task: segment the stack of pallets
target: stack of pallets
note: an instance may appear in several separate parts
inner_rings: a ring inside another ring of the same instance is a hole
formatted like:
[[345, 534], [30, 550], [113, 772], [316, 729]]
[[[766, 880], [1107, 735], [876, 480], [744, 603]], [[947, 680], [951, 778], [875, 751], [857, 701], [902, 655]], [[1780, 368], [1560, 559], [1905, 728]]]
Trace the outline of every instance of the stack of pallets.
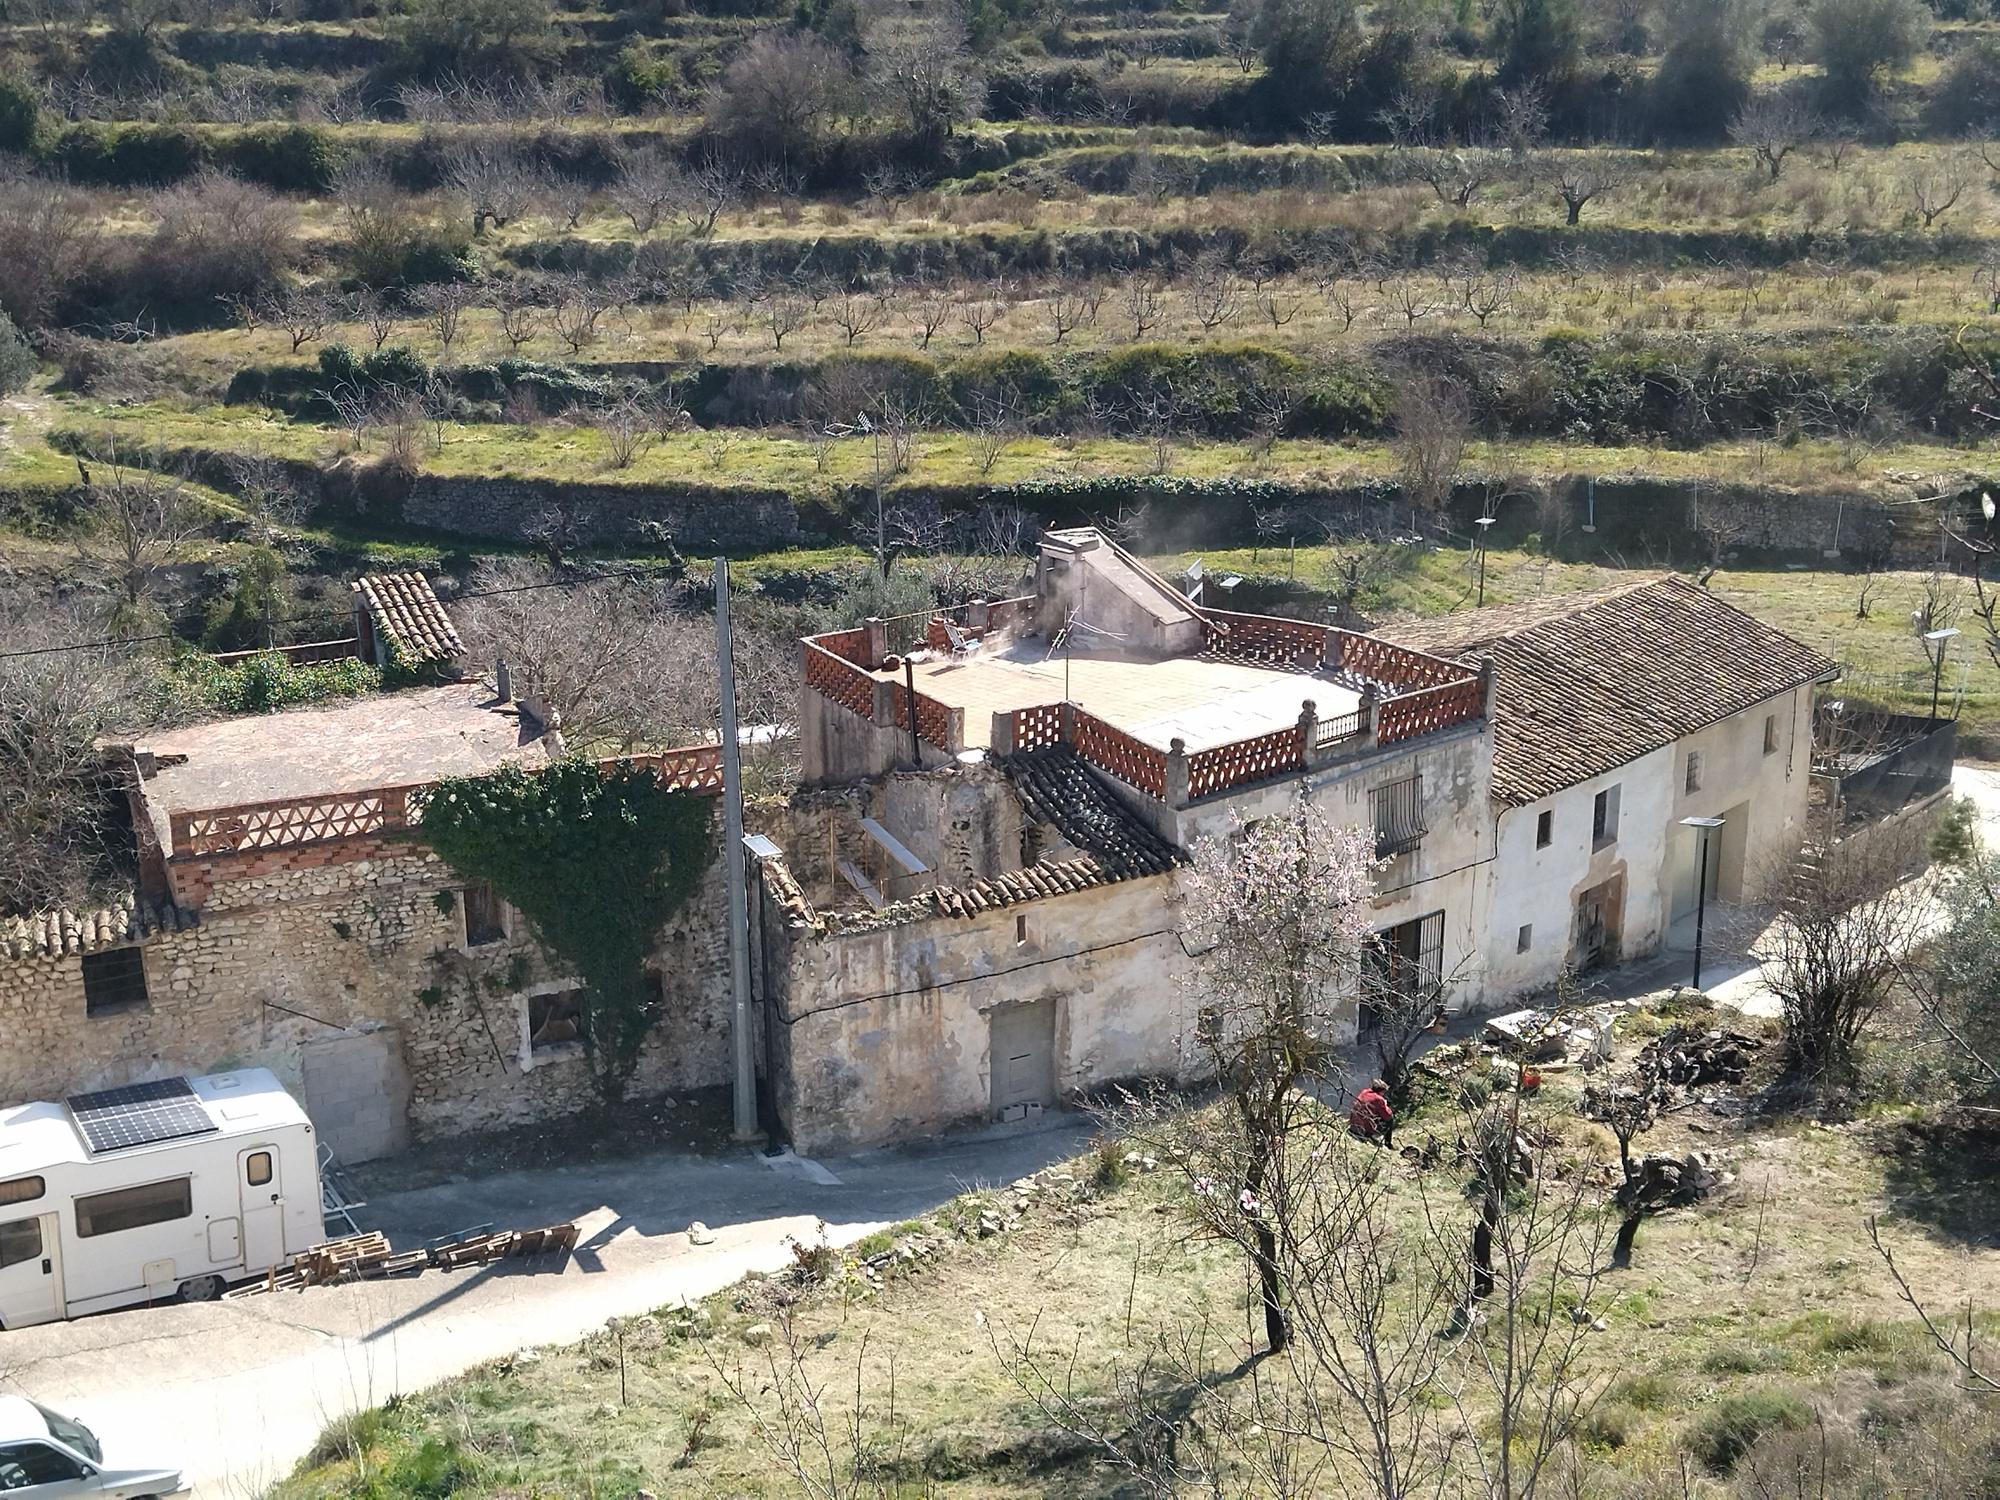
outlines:
[[486, 1226], [430, 1242], [422, 1248], [397, 1252], [378, 1230], [327, 1240], [301, 1253], [289, 1268], [269, 1271], [262, 1277], [226, 1293], [231, 1298], [359, 1280], [375, 1280], [418, 1273], [427, 1268], [451, 1269], [494, 1262], [505, 1258], [564, 1253], [574, 1248], [578, 1232], [574, 1222], [532, 1229], [492, 1231]]

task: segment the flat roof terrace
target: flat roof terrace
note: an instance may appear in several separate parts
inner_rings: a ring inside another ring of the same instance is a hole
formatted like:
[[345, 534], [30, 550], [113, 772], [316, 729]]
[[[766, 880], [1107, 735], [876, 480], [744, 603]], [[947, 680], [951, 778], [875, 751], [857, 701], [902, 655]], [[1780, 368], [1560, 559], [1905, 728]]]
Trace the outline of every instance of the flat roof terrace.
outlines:
[[[964, 712], [964, 738], [967, 749], [990, 746], [993, 714], [1068, 701], [1146, 744], [1164, 750], [1178, 737], [1190, 752], [1215, 748], [1297, 724], [1308, 699], [1321, 719], [1351, 714], [1359, 708], [1360, 693], [1327, 670], [1309, 672], [1200, 655], [1146, 661], [1084, 650], [1051, 652], [1048, 640], [1031, 635], [984, 641], [976, 652], [962, 657], [922, 651], [911, 660], [918, 692]], [[869, 674], [879, 681], [902, 683], [902, 673], [879, 670]]]

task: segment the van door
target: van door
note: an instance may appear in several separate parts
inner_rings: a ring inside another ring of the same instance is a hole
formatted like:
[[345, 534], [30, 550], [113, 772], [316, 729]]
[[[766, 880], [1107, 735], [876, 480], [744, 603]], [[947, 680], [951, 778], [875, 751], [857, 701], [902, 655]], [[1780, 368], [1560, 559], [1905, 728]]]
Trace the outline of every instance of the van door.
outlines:
[[239, 1152], [238, 1181], [241, 1207], [243, 1263], [247, 1272], [260, 1272], [284, 1262], [283, 1203], [279, 1148], [268, 1143]]
[[56, 1213], [0, 1221], [0, 1328], [19, 1328], [63, 1318], [66, 1313]]

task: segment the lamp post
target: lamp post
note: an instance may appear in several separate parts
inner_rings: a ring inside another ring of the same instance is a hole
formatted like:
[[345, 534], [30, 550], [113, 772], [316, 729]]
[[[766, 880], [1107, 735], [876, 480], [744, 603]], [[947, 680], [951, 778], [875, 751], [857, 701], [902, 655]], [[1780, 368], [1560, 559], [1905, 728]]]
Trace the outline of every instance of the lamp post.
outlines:
[[1475, 524], [1478, 528], [1478, 606], [1483, 607], [1484, 598], [1488, 529], [1496, 523], [1497, 517], [1482, 516], [1475, 519]]
[[1942, 670], [1947, 643], [1950, 639], [1959, 635], [1960, 631], [1955, 627], [1947, 627], [1925, 632], [1922, 637], [1925, 643], [1926, 654], [1931, 660], [1933, 667], [1933, 692], [1930, 715], [1933, 720], [1937, 719]]
[[1691, 816], [1680, 820], [1683, 826], [1700, 832], [1697, 875], [1698, 890], [1697, 919], [1693, 965], [1692, 988], [1700, 990], [1705, 918], [1706, 876], [1708, 862], [1709, 839], [1713, 831], [1721, 828], [1725, 822], [1724, 818]]

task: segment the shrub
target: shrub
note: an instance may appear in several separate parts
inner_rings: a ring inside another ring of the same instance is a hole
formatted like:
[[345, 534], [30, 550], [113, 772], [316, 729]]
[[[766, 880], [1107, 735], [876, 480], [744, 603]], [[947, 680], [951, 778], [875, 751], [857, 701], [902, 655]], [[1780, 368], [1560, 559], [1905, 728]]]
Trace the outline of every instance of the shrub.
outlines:
[[1813, 1415], [1809, 1404], [1796, 1392], [1779, 1386], [1724, 1395], [1694, 1420], [1683, 1442], [1688, 1450], [1711, 1474], [1729, 1474], [1740, 1458], [1766, 1434], [1803, 1428], [1811, 1423]]
[[0, 311], [0, 394], [6, 394], [21, 388], [32, 378], [38, 367], [38, 361], [32, 347], [4, 311]]
[[1904, 68], [1928, 34], [1931, 16], [1919, 0], [1815, 0], [1807, 15], [1811, 55], [1824, 69], [1824, 85], [1828, 101], [1834, 107], [1852, 110], [1866, 105], [1874, 97], [1881, 75]]
[[24, 76], [0, 77], [0, 149], [26, 153], [34, 149], [38, 135], [40, 120], [40, 107], [37, 95]]
[[373, 665], [354, 659], [305, 665], [291, 665], [280, 652], [266, 652], [236, 664], [222, 664], [207, 656], [187, 656], [173, 665], [168, 682], [169, 697], [184, 708], [226, 713], [258, 713], [364, 695], [380, 688], [382, 675]]
[[178, 302], [204, 304], [221, 297], [255, 298], [273, 288], [299, 256], [297, 212], [294, 205], [267, 190], [209, 169], [161, 194], [158, 225], [146, 247], [143, 265], [170, 299]]
[[175, 183], [199, 170], [207, 160], [203, 137], [183, 127], [173, 126], [77, 124], [70, 127], [58, 137], [51, 151], [51, 164], [72, 181], [110, 186], [162, 186]]
[[280, 192], [320, 196], [333, 187], [341, 156], [331, 137], [307, 125], [262, 125], [246, 131], [221, 145], [216, 152], [216, 162], [245, 179]]
[[1943, 68], [1922, 114], [1926, 130], [1935, 135], [1953, 137], [1986, 131], [2000, 115], [2000, 41], [1983, 36], [1960, 48]]

